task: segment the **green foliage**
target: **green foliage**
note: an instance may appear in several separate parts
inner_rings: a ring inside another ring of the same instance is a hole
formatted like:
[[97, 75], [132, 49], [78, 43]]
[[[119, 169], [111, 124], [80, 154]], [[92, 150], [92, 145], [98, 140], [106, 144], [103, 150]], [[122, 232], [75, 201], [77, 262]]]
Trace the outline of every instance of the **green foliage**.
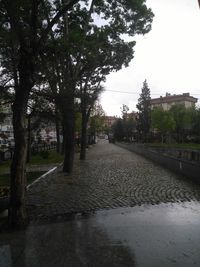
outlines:
[[172, 131], [175, 129], [176, 125], [176, 123], [171, 112], [169, 111], [165, 111], [160, 107], [158, 107], [151, 111], [151, 126], [153, 131], [159, 131], [162, 135], [162, 142], [164, 142], [164, 136], [167, 136], [169, 133], [171, 136]]
[[48, 158], [43, 158], [40, 154], [40, 153], [37, 154], [31, 157], [31, 161], [30, 164], [37, 165], [50, 164], [61, 163], [63, 160], [63, 155], [60, 154], [55, 151], [49, 151], [49, 155]]
[[195, 108], [190, 110], [191, 118], [192, 124], [191, 122], [192, 128], [192, 133], [195, 135], [200, 137], [200, 108]]
[[125, 135], [125, 131], [123, 121], [120, 117], [118, 120], [117, 118], [117, 120], [112, 127], [112, 130], [114, 134], [114, 138], [118, 141], [122, 141], [123, 140]]
[[151, 115], [151, 122], [152, 128], [156, 128], [158, 130], [163, 133], [172, 132], [175, 128], [176, 127], [176, 123], [171, 112], [167, 111], [165, 111], [161, 108], [159, 107], [152, 110]]
[[138, 132], [142, 135], [142, 139], [146, 140], [148, 134], [150, 130], [151, 121], [150, 123], [151, 118], [150, 99], [151, 99], [150, 94], [150, 90], [148, 86], [146, 79], [143, 84], [142, 91], [138, 100], [138, 104], [136, 106], [138, 110], [137, 127]]
[[99, 103], [96, 103], [96, 104], [93, 109], [91, 115], [89, 122], [90, 127], [89, 128], [89, 132], [93, 135], [95, 136], [96, 134], [101, 132], [104, 131], [105, 112], [104, 111], [102, 107]]
[[120, 141], [124, 140], [129, 141], [133, 141], [131, 140], [135, 139], [136, 124], [135, 117], [133, 113], [128, 113], [129, 109], [129, 107], [128, 106], [123, 104], [121, 109], [122, 113], [122, 119], [119, 118], [115, 123], [112, 128], [113, 133], [116, 140]]
[[187, 108], [182, 104], [176, 104], [171, 107], [169, 111], [165, 111], [161, 108], [159, 107], [154, 109], [151, 114], [151, 125], [153, 129], [157, 129], [163, 135], [167, 135], [165, 134], [170, 133], [176, 141], [180, 143], [180, 142], [196, 140], [196, 141], [200, 140], [200, 109], [198, 108]]
[[179, 133], [183, 130], [188, 129], [191, 127], [191, 116], [190, 109], [187, 109], [184, 105], [180, 104], [175, 104], [177, 105], [173, 105], [170, 109], [171, 114], [172, 114], [175, 121], [176, 125], [175, 129], [177, 133]]

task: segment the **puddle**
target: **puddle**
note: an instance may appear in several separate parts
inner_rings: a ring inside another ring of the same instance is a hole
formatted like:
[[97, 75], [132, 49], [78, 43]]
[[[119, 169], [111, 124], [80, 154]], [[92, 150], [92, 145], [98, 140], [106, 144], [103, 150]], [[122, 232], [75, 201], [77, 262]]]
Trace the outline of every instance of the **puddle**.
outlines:
[[104, 266], [115, 267], [121, 267], [125, 266], [132, 267], [138, 266], [139, 267], [187, 267], [200, 266], [200, 203], [194, 202], [189, 202], [185, 203], [153, 205], [143, 205], [138, 207], [128, 208], [119, 208], [111, 210], [106, 210], [84, 214], [80, 213], [73, 216], [73, 219], [46, 224], [29, 226], [27, 230], [10, 234], [2, 234], [0, 240], [0, 246], [2, 250], [0, 257], [8, 258], [8, 263], [12, 260], [15, 264], [14, 266], [75, 266], [89, 266], [100, 267]]

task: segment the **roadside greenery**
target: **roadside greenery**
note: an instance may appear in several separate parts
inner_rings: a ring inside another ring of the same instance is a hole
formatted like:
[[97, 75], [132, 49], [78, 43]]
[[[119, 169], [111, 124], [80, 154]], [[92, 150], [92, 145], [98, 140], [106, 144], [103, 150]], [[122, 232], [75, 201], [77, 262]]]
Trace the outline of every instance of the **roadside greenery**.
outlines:
[[[30, 163], [27, 164], [27, 168], [29, 168], [31, 166], [37, 166], [48, 165], [52, 165], [62, 163], [63, 159], [63, 155], [60, 154], [55, 151], [48, 151], [48, 157], [44, 157], [42, 153], [41, 155], [41, 152], [36, 154], [31, 157]], [[4, 173], [9, 173], [10, 170], [9, 170], [11, 162], [12, 161], [8, 160], [0, 163], [0, 175]]]
[[[33, 171], [35, 172], [27, 172], [27, 184], [30, 184], [32, 182], [44, 173], [43, 171], [35, 171], [37, 172]], [[0, 187], [5, 187], [3, 186], [9, 187], [10, 183], [10, 175], [8, 174], [0, 174]]]
[[147, 142], [149, 138], [150, 129], [151, 125], [151, 113], [150, 98], [151, 100], [150, 93], [150, 89], [148, 85], [147, 81], [146, 79], [143, 83], [143, 87], [142, 87], [140, 96], [138, 100], [138, 104], [136, 106], [138, 110], [137, 123], [137, 129], [140, 141]]
[[[27, 150], [27, 127], [27, 117], [29, 106], [35, 94], [48, 101], [54, 113], [56, 125], [61, 124], [64, 139], [63, 146], [64, 156], [63, 171], [69, 173], [73, 170], [75, 126], [75, 113], [80, 110], [82, 114], [82, 140], [85, 142], [87, 127], [90, 112], [102, 89], [101, 83], [105, 81], [106, 77], [110, 72], [119, 70], [123, 67], [127, 67], [134, 54], [135, 41], [126, 41], [123, 36], [133, 37], [138, 34], [147, 34], [151, 29], [153, 14], [147, 7], [144, 0], [139, 1], [113, 0], [98, 1], [76, 0], [54, 0], [38, 1], [28, 0], [24, 1], [2, 0], [0, 7], [0, 41], [1, 71], [0, 89], [1, 97], [8, 97], [12, 103], [14, 136], [15, 136], [15, 148], [11, 166], [11, 192], [9, 214], [9, 224], [13, 226], [23, 224], [26, 220], [25, 197], [25, 185], [26, 179], [25, 175]], [[85, 159], [85, 144], [82, 143], [82, 159]], [[78, 106], [76, 102], [77, 97], [81, 101]]]
[[191, 108], [187, 108], [181, 104], [174, 104], [168, 111], [164, 111], [161, 107], [154, 108], [151, 113], [151, 126], [153, 134], [155, 140], [159, 141], [159, 136], [161, 136], [162, 143], [183, 143], [187, 142], [190, 143], [194, 142], [199, 143], [200, 141], [200, 109], [195, 107]]

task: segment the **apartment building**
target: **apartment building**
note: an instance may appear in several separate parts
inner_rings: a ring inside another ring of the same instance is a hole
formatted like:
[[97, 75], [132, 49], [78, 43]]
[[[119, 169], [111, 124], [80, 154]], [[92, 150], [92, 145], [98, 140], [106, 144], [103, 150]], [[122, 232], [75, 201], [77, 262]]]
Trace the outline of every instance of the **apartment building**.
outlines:
[[194, 96], [190, 96], [190, 93], [185, 93], [178, 95], [172, 95], [168, 93], [165, 94], [167, 95], [163, 97], [161, 96], [158, 98], [151, 99], [150, 104], [151, 102], [151, 109], [155, 108], [156, 107], [162, 107], [164, 111], [166, 111], [170, 109], [173, 105], [177, 104], [181, 104], [188, 108], [194, 107], [197, 102], [198, 99], [193, 97]]

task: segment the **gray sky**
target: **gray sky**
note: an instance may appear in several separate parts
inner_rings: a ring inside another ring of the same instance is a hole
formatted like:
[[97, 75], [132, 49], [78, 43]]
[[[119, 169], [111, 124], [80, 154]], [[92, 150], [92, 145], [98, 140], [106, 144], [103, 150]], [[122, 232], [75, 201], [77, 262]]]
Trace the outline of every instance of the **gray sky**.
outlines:
[[[110, 90], [123, 91], [123, 93], [111, 92], [107, 91], [102, 94], [101, 99], [101, 103], [107, 115], [121, 115], [120, 108], [123, 104], [129, 105], [130, 111], [136, 110], [136, 104], [140, 94], [143, 82], [146, 78], [150, 89], [152, 98], [158, 97], [168, 92], [172, 94], [180, 94], [188, 92], [193, 96], [200, 100], [200, 11], [197, 0], [147, 0], [147, 6], [151, 7], [155, 15], [151, 32], [144, 36], [138, 36], [133, 39], [137, 41], [135, 48], [135, 55], [128, 68], [124, 68], [118, 72], [110, 74], [107, 78], [105, 85], [106, 90]], [[130, 91], [131, 94], [124, 93]]]

